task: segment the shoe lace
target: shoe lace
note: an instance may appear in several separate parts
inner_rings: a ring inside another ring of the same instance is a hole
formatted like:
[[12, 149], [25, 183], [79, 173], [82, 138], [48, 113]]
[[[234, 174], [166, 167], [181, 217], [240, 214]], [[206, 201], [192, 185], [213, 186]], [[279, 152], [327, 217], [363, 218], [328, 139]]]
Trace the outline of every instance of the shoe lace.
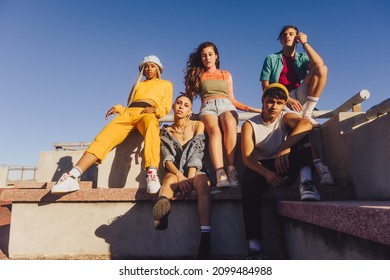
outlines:
[[67, 172], [68, 173], [64, 173], [60, 178], [58, 181], [58, 182], [62, 182], [64, 181], [69, 177], [73, 179], [77, 179], [75, 177], [71, 175]]
[[237, 175], [236, 170], [231, 169], [231, 170], [228, 171], [228, 177], [230, 181], [237, 181]]
[[310, 191], [314, 192], [315, 190], [315, 186], [313, 182], [314, 181], [308, 180], [310, 181], [304, 181], [306, 182], [302, 183], [303, 186], [305, 191]]
[[152, 172], [154, 171], [148, 171], [147, 174], [150, 181], [159, 181], [158, 177], [157, 175]]
[[228, 175], [224, 172], [220, 172], [222, 173], [217, 174], [218, 181], [223, 181], [228, 179], [227, 176]]

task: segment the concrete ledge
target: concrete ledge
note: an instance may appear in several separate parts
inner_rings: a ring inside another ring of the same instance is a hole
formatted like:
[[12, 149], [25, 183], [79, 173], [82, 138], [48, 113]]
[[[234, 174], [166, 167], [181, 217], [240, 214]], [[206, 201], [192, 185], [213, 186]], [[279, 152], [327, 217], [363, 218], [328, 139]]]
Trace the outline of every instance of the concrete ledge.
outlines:
[[285, 217], [303, 222], [349, 234], [361, 238], [381, 243], [386, 245], [390, 245], [390, 201], [333, 201], [311, 202], [285, 201], [279, 201], [277, 204], [277, 213]]
[[4, 202], [0, 201], [0, 227], [5, 226], [10, 224], [10, 220], [11, 212], [12, 205], [11, 202]]
[[[75, 192], [62, 195], [54, 195], [49, 192], [55, 182], [41, 183], [37, 182], [33, 184], [19, 184], [16, 188], [3, 190], [0, 194], [0, 200], [12, 201], [12, 221], [10, 229], [9, 259], [148, 259], [152, 258], [163, 259], [191, 259], [196, 253], [199, 240], [198, 217], [195, 192], [185, 196], [181, 194], [177, 195], [172, 203], [173, 210], [170, 216], [170, 225], [167, 231], [154, 231], [151, 214], [153, 195], [148, 194], [145, 188], [94, 188], [91, 182], [81, 182], [81, 189]], [[211, 187], [213, 203], [212, 218], [213, 238], [212, 259], [244, 259], [247, 249], [242, 222], [241, 188], [216, 189]], [[271, 189], [263, 193], [264, 204], [263, 217], [268, 225], [265, 230], [264, 251], [275, 256], [283, 251], [282, 233], [279, 235], [278, 217], [275, 211], [275, 200], [282, 199], [300, 200], [297, 186], [285, 188]], [[335, 186], [319, 187], [322, 198], [342, 197], [347, 200], [353, 198], [350, 188]]]
[[[120, 202], [149, 201], [154, 199], [156, 195], [147, 194], [146, 188], [92, 188], [92, 182], [80, 182], [80, 190], [71, 193], [51, 195], [50, 190], [55, 183], [51, 182], [46, 183], [42, 182], [36, 182], [27, 184], [18, 184], [14, 189], [4, 189], [0, 195], [0, 200], [4, 201], [23, 202], [109, 202], [116, 201]], [[321, 195], [322, 200], [350, 200], [354, 198], [352, 189], [347, 187], [333, 186], [322, 186], [317, 188]], [[270, 188], [262, 194], [262, 199], [267, 200], [271, 199], [280, 200], [300, 200], [299, 190], [296, 186], [281, 188]], [[233, 188], [217, 189], [213, 187], [211, 190], [212, 200], [241, 200], [242, 196], [241, 192], [241, 188]], [[176, 195], [175, 200], [196, 200], [197, 196], [195, 192], [185, 195], [180, 193]]]

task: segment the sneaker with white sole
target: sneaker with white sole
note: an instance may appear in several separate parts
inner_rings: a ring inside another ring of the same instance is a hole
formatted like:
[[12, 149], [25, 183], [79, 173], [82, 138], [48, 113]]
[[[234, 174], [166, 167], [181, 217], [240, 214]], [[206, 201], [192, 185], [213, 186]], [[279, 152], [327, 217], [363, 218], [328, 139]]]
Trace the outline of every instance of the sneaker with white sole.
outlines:
[[168, 217], [170, 213], [171, 208], [171, 204], [168, 198], [164, 196], [160, 196], [155, 203], [153, 207], [152, 212], [154, 227], [158, 230], [166, 230], [168, 227]]
[[311, 180], [307, 180], [302, 183], [301, 183], [299, 187], [301, 198], [302, 201], [318, 201], [320, 200], [320, 196], [313, 181]]
[[223, 170], [219, 170], [216, 175], [216, 187], [219, 188], [231, 187], [231, 183], [229, 182], [228, 177], [225, 171], [222, 169]]
[[52, 187], [51, 192], [52, 193], [54, 194], [65, 193], [76, 191], [80, 189], [79, 183], [77, 178], [73, 176], [68, 173], [64, 173], [56, 184]]
[[240, 183], [238, 179], [237, 173], [235, 168], [228, 168], [227, 176], [230, 183], [231, 187], [239, 187], [240, 185]]
[[322, 166], [324, 167], [318, 168], [316, 170], [320, 180], [319, 185], [323, 186], [324, 185], [334, 185], [335, 183], [333, 177], [330, 172], [327, 166]]
[[160, 190], [161, 186], [160, 181], [157, 174], [157, 170], [153, 168], [149, 168], [151, 169], [148, 169], [146, 177], [147, 188], [147, 192], [151, 194], [155, 194]]

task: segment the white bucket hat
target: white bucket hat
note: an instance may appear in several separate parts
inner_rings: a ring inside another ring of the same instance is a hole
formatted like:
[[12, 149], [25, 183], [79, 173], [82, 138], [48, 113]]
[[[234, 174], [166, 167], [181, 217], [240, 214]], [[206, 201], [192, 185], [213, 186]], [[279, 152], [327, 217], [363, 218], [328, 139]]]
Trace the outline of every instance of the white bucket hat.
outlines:
[[161, 74], [163, 71], [163, 66], [158, 57], [154, 55], [151, 55], [144, 57], [139, 65], [139, 71], [141, 71], [145, 63], [151, 62], [157, 64], [159, 68]]

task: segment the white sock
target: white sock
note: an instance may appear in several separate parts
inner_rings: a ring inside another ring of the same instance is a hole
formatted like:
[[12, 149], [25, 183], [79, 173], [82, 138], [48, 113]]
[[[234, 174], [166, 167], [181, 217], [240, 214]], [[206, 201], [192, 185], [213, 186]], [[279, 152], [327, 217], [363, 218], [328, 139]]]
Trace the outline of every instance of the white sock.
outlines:
[[319, 98], [317, 97], [308, 96], [305, 105], [303, 112], [308, 114], [311, 115], [314, 109], [318, 102]]
[[310, 166], [305, 166], [301, 168], [300, 173], [300, 183], [302, 183], [309, 180], [312, 180], [312, 172]]
[[210, 233], [211, 231], [211, 226], [201, 226], [200, 229], [201, 227], [201, 232], [204, 233]]
[[316, 159], [312, 161], [314, 162], [313, 163], [316, 169], [319, 170], [317, 169], [322, 169], [324, 166], [324, 164], [323, 164], [321, 159]]
[[249, 248], [252, 249], [259, 251], [261, 251], [261, 245], [259, 240], [257, 239], [250, 239], [249, 242]]
[[157, 174], [157, 168], [153, 167], [148, 167], [147, 169], [147, 173], [148, 171], [152, 171], [152, 174]]
[[69, 173], [70, 175], [76, 177], [74, 178], [79, 178], [81, 176], [82, 172], [82, 171], [79, 167], [75, 166], [76, 167], [73, 167]]

